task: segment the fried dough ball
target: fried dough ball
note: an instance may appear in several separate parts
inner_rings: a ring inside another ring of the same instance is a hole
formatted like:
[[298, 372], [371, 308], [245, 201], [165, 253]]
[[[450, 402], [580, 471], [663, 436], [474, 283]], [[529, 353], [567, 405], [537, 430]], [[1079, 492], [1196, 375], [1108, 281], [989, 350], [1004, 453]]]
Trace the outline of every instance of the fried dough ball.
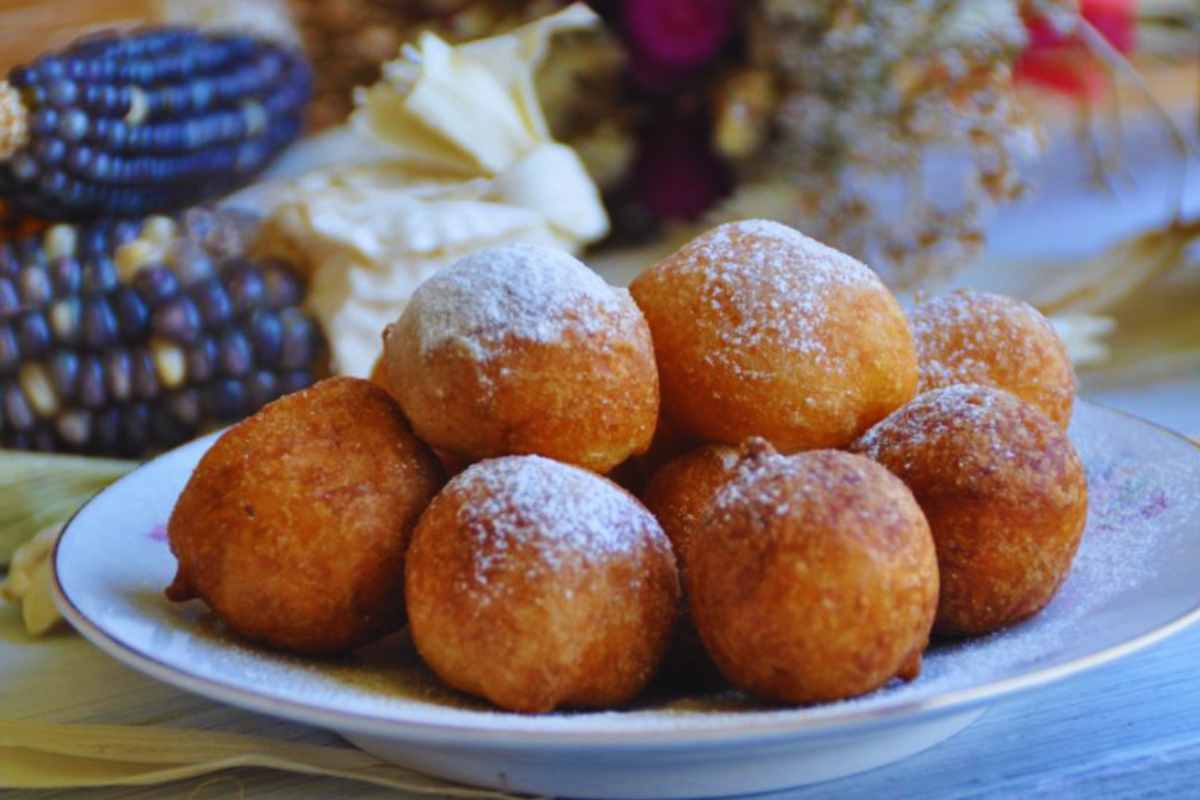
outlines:
[[413, 435], [396, 404], [380, 389], [364, 379], [330, 378], [307, 389], [281, 398], [224, 433], [201, 459], [175, 506], [168, 525], [169, 544], [180, 565], [167, 594], [174, 601], [201, 597], [231, 629], [247, 639], [297, 653], [331, 654], [350, 650], [401, 627], [405, 619], [402, 584], [406, 549], [418, 517], [443, 483], [441, 468], [429, 449]]
[[703, 440], [737, 445], [750, 436], [762, 436], [783, 452], [845, 445], [914, 395], [918, 367], [908, 324], [898, 303], [870, 268], [779, 223], [752, 220], [723, 225], [706, 233], [637, 277], [629, 288], [651, 328], [660, 375], [663, 407], [684, 429]]
[[640, 312], [625, 290], [613, 288], [568, 253], [529, 245], [510, 245], [475, 252], [433, 276], [417, 289], [400, 319], [384, 332], [385, 358], [390, 384], [418, 435], [437, 449], [472, 460], [522, 453], [542, 455], [604, 473], [650, 445], [659, 408], [658, 380], [649, 330]]
[[[681, 576], [685, 575], [687, 567], [686, 550], [695, 537], [702, 538], [701, 526], [714, 496], [735, 475], [740, 456], [738, 448], [722, 445], [708, 445], [696, 449], [668, 463], [653, 475], [643, 495], [643, 501], [659, 522], [672, 545]], [[691, 620], [686, 595], [682, 599], [680, 616], [664, 664], [664, 678], [674, 685], [705, 688], [718, 686], [721, 682], [719, 673], [708, 656]]]
[[[438, 450], [432, 449], [441, 464], [445, 475], [454, 476], [470, 465], [470, 461], [461, 456]], [[397, 394], [393, 389], [382, 357], [375, 361], [368, 378], [371, 382], [383, 389], [395, 400], [400, 402]]]
[[1020, 621], [1044, 608], [1067, 576], [1084, 529], [1087, 509], [1087, 490], [1084, 469], [1069, 439], [1051, 419], [1035, 407], [1006, 392], [986, 387], [957, 385], [925, 393], [872, 429], [852, 447], [883, 464], [909, 486], [929, 521], [937, 549], [941, 576], [941, 594], [934, 633], [949, 636], [985, 634]]
[[609, 478], [636, 496], [642, 497], [652, 477], [668, 463], [703, 444], [692, 436], [682, 431], [676, 423], [663, 413], [660, 406], [660, 413], [650, 445], [646, 452], [632, 457], [607, 474]]
[[627, 702], [646, 685], [661, 660], [669, 638], [679, 594], [678, 576], [669, 543], [651, 514], [622, 489], [594, 473], [537, 456], [515, 456], [479, 462], [451, 480], [422, 517], [415, 532], [406, 567], [406, 590], [412, 638], [420, 655], [446, 684], [509, 710], [540, 713], [559, 707], [610, 707]]
[[913, 312], [911, 322], [919, 360], [919, 393], [955, 384], [983, 385], [1005, 390], [1039, 408], [1064, 429], [1069, 425], [1076, 388], [1075, 377], [1065, 345], [1046, 318], [1031, 305], [1012, 297], [982, 292], [960, 290], [922, 303]]
[[707, 445], [695, 449], [673, 460], [656, 472], [650, 481], [643, 495], [643, 502], [655, 516], [671, 543], [682, 572], [686, 570], [686, 549], [704, 518], [709, 503], [718, 490], [734, 476], [740, 457], [738, 448], [725, 445]]
[[368, 378], [368, 380], [386, 391], [391, 395], [393, 394], [383, 359], [381, 357], [374, 362]]
[[937, 604], [939, 574], [930, 530], [910, 491], [888, 471], [862, 456], [827, 450], [782, 456], [765, 446], [742, 461], [734, 479], [718, 492], [704, 525], [703, 540], [694, 540], [687, 550], [686, 580], [694, 621], [713, 660], [733, 684], [764, 699], [787, 703], [830, 701], [869, 692], [897, 676], [911, 678], [918, 674]]

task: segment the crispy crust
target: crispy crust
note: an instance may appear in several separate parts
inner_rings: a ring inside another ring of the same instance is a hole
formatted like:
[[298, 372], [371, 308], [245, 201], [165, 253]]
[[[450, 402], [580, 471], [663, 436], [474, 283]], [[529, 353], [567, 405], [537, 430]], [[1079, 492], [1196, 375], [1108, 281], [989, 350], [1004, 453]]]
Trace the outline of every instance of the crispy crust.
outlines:
[[1071, 443], [1057, 424], [1034, 406], [993, 388], [958, 386], [927, 392], [880, 424], [852, 448], [879, 461], [907, 484], [926, 514], [937, 546], [942, 584], [935, 634], [946, 636], [981, 635], [1018, 622], [1040, 611], [1052, 598], [1067, 576], [1083, 533], [1088, 508], [1085, 471]]
[[1064, 429], [1069, 425], [1076, 389], [1076, 380], [1066, 347], [1048, 321], [1032, 306], [1018, 299], [996, 294], [960, 290], [949, 295], [929, 300], [916, 308], [911, 319], [920, 367], [918, 393], [959, 383], [981, 385], [1005, 390], [1040, 409]]
[[[802, 245], [749, 228], [727, 225], [706, 233], [637, 277], [629, 289], [649, 322], [654, 341], [665, 411], [698, 439], [736, 445], [751, 436], [763, 436], [782, 452], [843, 446], [912, 397], [916, 388], [917, 362], [907, 321], [895, 298], [865, 267], [844, 255], [809, 240]], [[818, 270], [825, 264], [835, 276], [844, 270], [850, 277], [828, 279]], [[732, 298], [756, 298], [751, 307], [740, 308]], [[801, 308], [794, 294], [808, 297], [812, 309]], [[745, 267], [735, 270], [721, 268], [731, 261]]]
[[829, 450], [784, 457], [765, 452], [741, 469], [738, 478], [717, 496], [705, 524], [703, 547], [695, 543], [689, 550], [688, 583], [692, 615], [714, 661], [731, 682], [760, 697], [784, 703], [820, 703], [871, 691], [898, 675], [911, 676], [928, 639], [937, 603], [937, 561], [928, 525], [905, 485], [869, 459]]
[[739, 476], [719, 493], [704, 524], [703, 545], [694, 541], [688, 552], [687, 586], [696, 625], [714, 661], [732, 683], [765, 699], [789, 704], [837, 700], [871, 691], [894, 677], [914, 677], [929, 634], [937, 604], [938, 574], [933, 542], [926, 521], [907, 487], [880, 466], [863, 457], [834, 451], [816, 451], [784, 457], [762, 450], [739, 468]]
[[487, 527], [475, 513], [501, 504], [513, 509], [513, 494], [488, 495], [467, 479], [509, 458], [477, 463], [437, 496], [419, 522], [408, 557], [406, 587], [412, 638], [422, 657], [444, 682], [461, 691], [486, 698], [501, 708], [528, 713], [549, 711], [557, 707], [611, 707], [630, 701], [651, 679], [667, 647], [680, 591], [675, 562], [665, 535], [636, 499], [600, 476], [588, 476], [596, 492], [619, 492], [629, 512], [622, 522], [637, 542], [627, 551], [590, 559], [579, 551], [548, 560], [543, 546], [549, 534], [527, 519], [519, 536], [506, 537]]
[[404, 619], [402, 578], [405, 550], [418, 516], [442, 484], [442, 470], [430, 450], [412, 435], [397, 405], [381, 390], [365, 380], [333, 377], [303, 391], [283, 397], [223, 434], [203, 457], [176, 504], [168, 528], [171, 549], [179, 560], [179, 571], [167, 594], [174, 601], [200, 596], [237, 633], [251, 640], [299, 653], [327, 654], [346, 651], [402, 626]]
[[[663, 466], [651, 479], [643, 495], [643, 501], [659, 522], [672, 544], [681, 576], [687, 572], [687, 549], [694, 540], [703, 540], [704, 532], [701, 528], [714, 496], [734, 475], [741, 456], [739, 449], [724, 445], [707, 445], [693, 450]], [[664, 662], [662, 680], [672, 687], [684, 689], [717, 687], [724, 681], [705, 650], [691, 617], [686, 596], [681, 599], [681, 610], [671, 644]]]
[[[368, 379], [373, 383], [386, 391], [392, 399], [399, 403], [398, 393], [393, 390], [384, 360], [381, 356], [373, 365]], [[470, 465], [470, 461], [461, 456], [434, 449], [433, 452], [441, 464], [446, 475], [454, 476]]]
[[594, 314], [604, 334], [570, 330], [554, 342], [533, 342], [511, 337], [499, 349], [501, 354], [482, 361], [471, 349], [452, 343], [422, 354], [415, 315], [406, 314], [384, 332], [385, 359], [391, 386], [418, 434], [433, 446], [466, 462], [512, 454], [539, 454], [603, 473], [649, 447], [658, 413], [659, 387], [650, 333], [640, 311], [624, 291], [615, 290], [621, 319], [600, 309], [580, 308], [580, 314]]
[[654, 474], [643, 495], [643, 502], [658, 520], [671, 543], [682, 572], [686, 570], [687, 548], [693, 538], [699, 534], [698, 528], [706, 516], [709, 504], [715, 494], [735, 473], [740, 457], [738, 448], [725, 445], [705, 445], [675, 459]]

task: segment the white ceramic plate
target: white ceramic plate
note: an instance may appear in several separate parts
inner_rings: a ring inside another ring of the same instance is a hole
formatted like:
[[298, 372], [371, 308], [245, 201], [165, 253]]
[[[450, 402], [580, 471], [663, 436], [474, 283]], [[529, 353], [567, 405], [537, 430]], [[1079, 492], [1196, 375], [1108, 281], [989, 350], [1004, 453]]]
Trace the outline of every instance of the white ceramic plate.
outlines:
[[69, 524], [56, 549], [57, 603], [74, 626], [108, 654], [158, 679], [230, 704], [339, 731], [358, 746], [401, 764], [443, 777], [505, 789], [574, 797], [655, 798], [726, 795], [776, 789], [824, 780], [879, 766], [931, 746], [970, 724], [991, 701], [1056, 680], [1136, 651], [1180, 630], [1200, 617], [1200, 586], [1194, 578], [1200, 555], [1200, 450], [1180, 437], [1128, 416], [1081, 404], [1070, 431], [1088, 470], [1091, 502], [1087, 532], [1070, 577], [1052, 604], [1036, 618], [1000, 635], [930, 650], [920, 679], [847, 702], [793, 709], [757, 706], [738, 696], [650, 700], [625, 711], [524, 716], [498, 712], [439, 688], [402, 639], [395, 638], [338, 661], [301, 660], [246, 645], [225, 634], [201, 603], [171, 604], [161, 594], [175, 570], [162, 528], [193, 467], [214, 437], [209, 437], [164, 455], [119, 481], [87, 504]]

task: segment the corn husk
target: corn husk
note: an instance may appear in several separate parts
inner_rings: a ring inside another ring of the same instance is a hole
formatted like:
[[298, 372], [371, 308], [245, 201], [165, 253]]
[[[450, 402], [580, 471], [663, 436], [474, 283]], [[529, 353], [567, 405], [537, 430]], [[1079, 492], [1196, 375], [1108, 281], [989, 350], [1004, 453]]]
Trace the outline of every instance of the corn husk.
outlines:
[[20, 607], [23, 625], [30, 635], [39, 636], [51, 631], [62, 619], [53, 599], [52, 559], [54, 547], [61, 532], [61, 526], [54, 526], [44, 530], [18, 548], [11, 561], [8, 574], [0, 584], [0, 598]]
[[1074, 313], [1079, 314], [1100, 314], [1111, 309], [1159, 277], [1177, 268], [1185, 261], [1188, 248], [1200, 237], [1200, 218], [1189, 222], [1175, 221], [1163, 228], [1144, 233], [1121, 242], [1092, 258], [1074, 265], [1069, 271], [1053, 268], [1032, 270], [1030, 274], [1046, 276], [1030, 287], [1026, 299], [1048, 314]]
[[1083, 375], [1084, 385], [1090, 389], [1141, 384], [1200, 373], [1200, 263], [1194, 263], [1153, 281], [1118, 303], [1107, 312], [1117, 327], [1107, 343], [1109, 354], [1102, 368]]
[[93, 495], [137, 466], [136, 462], [121, 460], [0, 450], [0, 564], [8, 564], [17, 548], [45, 528], [62, 523]]
[[418, 795], [449, 798], [515, 798], [510, 794], [455, 784], [387, 763], [357, 749], [281, 741], [265, 737], [155, 726], [87, 725], [0, 720], [0, 788], [35, 789], [149, 785], [165, 783], [237, 768], [256, 767], [358, 781]]

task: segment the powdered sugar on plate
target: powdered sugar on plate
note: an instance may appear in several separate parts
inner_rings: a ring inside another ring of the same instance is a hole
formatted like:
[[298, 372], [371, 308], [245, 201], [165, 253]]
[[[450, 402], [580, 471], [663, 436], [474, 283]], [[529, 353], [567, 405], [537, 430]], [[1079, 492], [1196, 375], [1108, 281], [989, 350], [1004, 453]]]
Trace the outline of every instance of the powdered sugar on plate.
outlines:
[[449, 342], [457, 342], [482, 361], [516, 342], [552, 344], [571, 332], [585, 336], [602, 335], [613, 328], [613, 321], [630, 316], [632, 305], [620, 302], [621, 294], [570, 254], [549, 248], [525, 244], [510, 244], [474, 252], [432, 276], [417, 289], [403, 314], [414, 319], [421, 353], [427, 356]]
[[[680, 697], [646, 696], [628, 710], [529, 716], [499, 712], [442, 689], [403, 645], [367, 649], [340, 661], [305, 660], [253, 647], [213, 629], [211, 617], [201, 604], [171, 604], [161, 595], [176, 566], [168, 550], [144, 535], [156, 522], [166, 518], [188, 474], [211, 439], [169, 454], [115, 485], [82, 510], [60, 543], [55, 567], [66, 595], [82, 616], [129, 661], [194, 690], [204, 685], [222, 699], [255, 698], [278, 714], [347, 730], [390, 730], [403, 739], [424, 725], [516, 736], [545, 736], [556, 742], [602, 735], [627, 746], [643, 740], [682, 742], [767, 731], [796, 732], [872, 719], [904, 719], [924, 709], [998, 697], [1008, 690], [1102, 661], [1200, 609], [1194, 566], [1200, 559], [1200, 451], [1193, 444], [1132, 418], [1079, 403], [1070, 433], [1088, 473], [1090, 501], [1088, 525], [1074, 567], [1060, 593], [1041, 614], [1000, 634], [959, 643], [937, 644], [927, 653], [922, 674], [910, 684], [896, 682], [872, 694], [843, 702], [802, 708], [763, 707], [738, 693]], [[562, 511], [552, 483], [539, 490], [529, 474], [526, 504]], [[593, 513], [610, 514], [604, 500]]]

